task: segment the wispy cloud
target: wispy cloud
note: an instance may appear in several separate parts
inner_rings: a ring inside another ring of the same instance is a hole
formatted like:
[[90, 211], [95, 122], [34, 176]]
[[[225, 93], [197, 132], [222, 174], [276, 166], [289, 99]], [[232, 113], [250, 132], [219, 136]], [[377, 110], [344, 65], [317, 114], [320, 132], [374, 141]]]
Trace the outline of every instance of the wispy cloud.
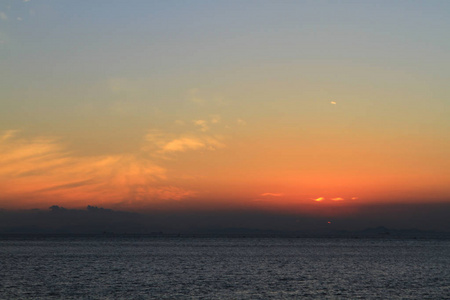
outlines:
[[[68, 202], [97, 201], [120, 202], [126, 199], [130, 202], [136, 201], [170, 199], [178, 200], [193, 194], [194, 192], [176, 186], [167, 175], [167, 170], [140, 153], [81, 157], [69, 152], [59, 140], [47, 137], [21, 138], [17, 131], [11, 130], [0, 133], [0, 181], [1, 199], [18, 199], [18, 203], [27, 199], [38, 197], [49, 201]], [[199, 147], [184, 141], [185, 145], [170, 144], [173, 149], [180, 149], [184, 147]]]
[[281, 197], [285, 194], [281, 193], [277, 193], [265, 192], [267, 193], [262, 193], [261, 196], [266, 197]]
[[317, 198], [316, 198], [311, 199], [317, 202], [320, 202], [326, 199], [323, 197], [319, 197]]
[[195, 126], [199, 127], [201, 131], [205, 132], [209, 130], [208, 122], [205, 120], [194, 120], [193, 122]]
[[345, 199], [341, 197], [335, 197], [330, 199], [333, 201], [342, 201]]
[[220, 141], [219, 137], [208, 135], [185, 134], [176, 136], [176, 135], [164, 133], [156, 130], [152, 130], [145, 136], [146, 143], [143, 148], [146, 151], [155, 152], [161, 154], [167, 153], [184, 152], [192, 150], [215, 150], [226, 146]]
[[65, 190], [75, 188], [81, 187], [92, 184], [95, 184], [95, 181], [91, 179], [87, 179], [89, 180], [84, 180], [76, 182], [67, 183], [67, 184], [58, 185], [42, 189], [40, 192], [49, 191], [61, 190]]
[[13, 137], [17, 135], [20, 131], [21, 130], [5, 130], [7, 131], [3, 131], [0, 135], [0, 141], [3, 141]]
[[167, 143], [162, 149], [163, 151], [168, 152], [176, 152], [180, 151], [183, 152], [189, 150], [195, 150], [200, 149], [205, 147], [205, 143], [196, 138], [192, 138], [184, 137], [186, 138], [181, 138], [173, 140]]
[[219, 115], [211, 115], [209, 119], [210, 120], [202, 119], [194, 120], [193, 123], [196, 127], [200, 129], [200, 131], [205, 132], [210, 130], [211, 128], [212, 127], [217, 124], [220, 123], [221, 119], [221, 116]]

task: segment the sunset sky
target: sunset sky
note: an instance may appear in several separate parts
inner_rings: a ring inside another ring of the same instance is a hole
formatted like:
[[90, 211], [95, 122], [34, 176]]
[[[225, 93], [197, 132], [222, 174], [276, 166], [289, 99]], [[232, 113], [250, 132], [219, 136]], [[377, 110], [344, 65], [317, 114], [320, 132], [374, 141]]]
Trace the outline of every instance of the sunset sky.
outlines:
[[450, 202], [450, 1], [79, 1], [5, 0], [0, 2], [0, 209], [47, 208], [51, 205], [79, 208], [91, 205], [124, 210], [199, 210], [254, 209], [320, 214], [331, 209], [352, 215], [355, 207], [368, 204], [423, 203]]

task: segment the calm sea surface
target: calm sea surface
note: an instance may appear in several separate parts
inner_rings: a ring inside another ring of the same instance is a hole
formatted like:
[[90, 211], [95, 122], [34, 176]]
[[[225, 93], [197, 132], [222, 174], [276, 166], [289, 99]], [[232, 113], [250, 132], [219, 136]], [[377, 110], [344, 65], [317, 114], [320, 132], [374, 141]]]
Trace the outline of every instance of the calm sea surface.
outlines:
[[450, 299], [450, 240], [307, 239], [269, 238], [147, 238], [60, 238], [0, 240], [0, 299], [7, 299], [235, 299]]

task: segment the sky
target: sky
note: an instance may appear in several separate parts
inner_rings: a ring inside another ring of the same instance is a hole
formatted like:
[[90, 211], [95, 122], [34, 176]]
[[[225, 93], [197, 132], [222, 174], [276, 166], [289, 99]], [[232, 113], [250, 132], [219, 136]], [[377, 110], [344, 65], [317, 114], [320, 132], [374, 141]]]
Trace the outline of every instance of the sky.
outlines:
[[2, 0], [0, 6], [0, 209], [40, 209], [55, 205], [76, 209], [92, 205], [125, 211], [208, 211], [245, 210], [337, 216], [358, 214], [358, 207], [370, 205], [412, 205], [450, 203], [450, 38], [450, 1], [102, 1]]

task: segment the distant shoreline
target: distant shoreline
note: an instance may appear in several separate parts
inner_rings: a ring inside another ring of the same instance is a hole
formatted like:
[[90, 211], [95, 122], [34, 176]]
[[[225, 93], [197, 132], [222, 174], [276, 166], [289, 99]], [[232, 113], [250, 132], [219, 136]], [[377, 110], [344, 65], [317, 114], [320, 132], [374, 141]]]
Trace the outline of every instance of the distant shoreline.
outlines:
[[53, 239], [146, 239], [172, 239], [176, 238], [185, 239], [195, 238], [214, 239], [216, 238], [221, 239], [272, 238], [289, 239], [360, 239], [364, 240], [368, 239], [387, 240], [450, 240], [450, 232], [396, 232], [398, 231], [383, 233], [368, 233], [362, 232], [310, 233], [284, 233], [280, 232], [276, 233], [183, 233], [128, 233], [84, 233], [0, 233], [0, 240], [30, 240]]

